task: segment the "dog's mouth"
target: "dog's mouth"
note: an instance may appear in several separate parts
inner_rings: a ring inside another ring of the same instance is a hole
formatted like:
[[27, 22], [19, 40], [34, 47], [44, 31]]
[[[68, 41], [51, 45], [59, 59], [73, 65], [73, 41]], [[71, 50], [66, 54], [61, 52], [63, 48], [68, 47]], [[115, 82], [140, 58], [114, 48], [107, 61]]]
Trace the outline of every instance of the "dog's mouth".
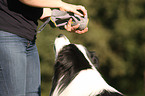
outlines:
[[61, 51], [63, 47], [70, 44], [70, 42], [68, 38], [64, 35], [63, 34], [59, 34], [58, 37], [56, 37], [54, 44], [54, 50], [56, 54], [56, 55]]

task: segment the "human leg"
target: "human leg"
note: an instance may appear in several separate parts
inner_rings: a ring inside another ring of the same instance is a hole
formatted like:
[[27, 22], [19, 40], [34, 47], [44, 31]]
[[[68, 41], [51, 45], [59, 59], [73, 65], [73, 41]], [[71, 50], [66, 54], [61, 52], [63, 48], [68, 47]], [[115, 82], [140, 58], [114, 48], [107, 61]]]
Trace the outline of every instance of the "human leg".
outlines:
[[[36, 51], [36, 50], [31, 52], [32, 49], [36, 49], [36, 47], [34, 48], [35, 47], [31, 48], [27, 45], [32, 46], [28, 44], [28, 40], [25, 39], [17, 36], [17, 35], [2, 31], [0, 31], [0, 96], [41, 96], [37, 93], [41, 93], [37, 90], [40, 88], [40, 68], [38, 54]], [[35, 92], [35, 95], [30, 95], [27, 93], [32, 93]], [[34, 62], [35, 60], [35, 63], [31, 63]], [[34, 59], [31, 58], [36, 58]], [[33, 56], [32, 54], [33, 52]], [[35, 65], [36, 63], [36, 67]]]
[[19, 38], [15, 35], [7, 32], [1, 31], [0, 34], [0, 69], [1, 67], [0, 74], [1, 75], [0, 82], [0, 92], [1, 96], [24, 96], [26, 87], [26, 63], [27, 65], [26, 61], [25, 46], [22, 42], [22, 41], [24, 42], [25, 40]]
[[26, 83], [27, 81], [26, 86], [26, 92], [27, 96], [40, 96], [41, 94], [40, 83], [41, 83], [40, 68], [40, 64], [39, 57], [36, 45], [32, 42], [30, 42], [30, 44], [28, 48], [27, 49], [27, 68]]

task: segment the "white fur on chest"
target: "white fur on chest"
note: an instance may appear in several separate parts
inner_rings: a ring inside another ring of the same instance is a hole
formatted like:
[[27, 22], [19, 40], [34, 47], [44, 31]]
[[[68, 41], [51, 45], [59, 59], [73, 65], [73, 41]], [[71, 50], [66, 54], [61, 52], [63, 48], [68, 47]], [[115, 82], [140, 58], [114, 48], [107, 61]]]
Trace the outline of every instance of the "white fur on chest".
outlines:
[[59, 94], [55, 91], [57, 90], [53, 91], [57, 93], [57, 94], [53, 93], [56, 94], [52, 96], [92, 96], [96, 95], [100, 93], [104, 90], [104, 88], [109, 91], [115, 92], [119, 92], [107, 84], [101, 76], [97, 71], [92, 69], [87, 69], [89, 70], [82, 70], [76, 77], [64, 90], [61, 94]]

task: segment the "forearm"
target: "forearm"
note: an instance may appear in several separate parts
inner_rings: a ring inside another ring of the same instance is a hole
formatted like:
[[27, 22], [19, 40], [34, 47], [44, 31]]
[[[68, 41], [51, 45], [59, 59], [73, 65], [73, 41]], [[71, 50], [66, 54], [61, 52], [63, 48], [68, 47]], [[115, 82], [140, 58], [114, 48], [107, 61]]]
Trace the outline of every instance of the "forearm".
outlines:
[[64, 5], [62, 4], [66, 4], [62, 1], [60, 0], [18, 0], [21, 2], [27, 5], [35, 7], [46, 8], [62, 8], [60, 7]]
[[[85, 7], [79, 5], [75, 5], [66, 3], [61, 0], [18, 0], [21, 2], [27, 5], [35, 7], [46, 8], [58, 8], [65, 11], [72, 12], [81, 16], [88, 14], [87, 13], [87, 9], [86, 11]], [[81, 10], [83, 13], [83, 15], [79, 12], [76, 10]]]

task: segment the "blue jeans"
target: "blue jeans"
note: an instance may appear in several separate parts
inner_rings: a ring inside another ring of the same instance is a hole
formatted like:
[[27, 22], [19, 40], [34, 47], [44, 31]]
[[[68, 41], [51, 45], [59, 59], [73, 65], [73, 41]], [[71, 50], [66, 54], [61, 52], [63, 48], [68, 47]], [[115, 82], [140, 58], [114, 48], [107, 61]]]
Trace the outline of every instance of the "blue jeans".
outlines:
[[0, 96], [40, 96], [40, 85], [41, 81], [40, 72], [40, 64], [39, 57], [36, 45], [35, 46], [35, 42], [30, 41], [24, 38], [22, 38], [14, 34], [0, 30]]

